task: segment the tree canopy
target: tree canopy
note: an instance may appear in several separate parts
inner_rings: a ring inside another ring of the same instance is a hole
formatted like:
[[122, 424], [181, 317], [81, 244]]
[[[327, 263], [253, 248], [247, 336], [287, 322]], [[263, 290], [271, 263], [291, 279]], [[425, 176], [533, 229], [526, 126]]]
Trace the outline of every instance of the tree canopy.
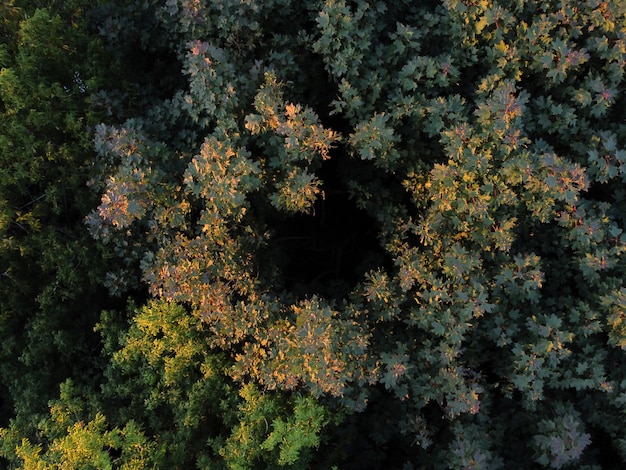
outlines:
[[293, 0], [10, 1], [0, 7], [0, 298], [0, 463], [14, 469], [275, 468], [313, 469], [442, 468], [620, 468], [626, 461], [626, 231], [626, 80], [626, 3], [619, 1], [442, 0], [438, 1]]

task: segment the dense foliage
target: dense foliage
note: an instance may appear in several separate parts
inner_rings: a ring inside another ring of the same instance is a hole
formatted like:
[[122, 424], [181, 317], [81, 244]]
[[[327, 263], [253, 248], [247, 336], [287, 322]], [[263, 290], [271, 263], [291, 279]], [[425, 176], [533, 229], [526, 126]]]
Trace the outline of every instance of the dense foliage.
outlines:
[[70, 468], [341, 468], [620, 468], [626, 461], [626, 227], [626, 78], [626, 3], [619, 1], [443, 0], [439, 1], [293, 0], [25, 1], [4, 1], [0, 10], [0, 338], [0, 465], [23, 469]]

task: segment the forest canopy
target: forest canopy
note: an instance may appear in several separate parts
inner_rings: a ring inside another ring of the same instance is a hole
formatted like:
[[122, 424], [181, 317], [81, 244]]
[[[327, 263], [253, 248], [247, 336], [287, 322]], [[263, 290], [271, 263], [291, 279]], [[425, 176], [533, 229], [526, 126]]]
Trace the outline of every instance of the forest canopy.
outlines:
[[0, 466], [12, 469], [258, 469], [335, 469], [621, 468], [626, 462], [626, 125], [626, 3], [621, 1], [377, 0], [97, 0], [7, 0], [0, 8]]

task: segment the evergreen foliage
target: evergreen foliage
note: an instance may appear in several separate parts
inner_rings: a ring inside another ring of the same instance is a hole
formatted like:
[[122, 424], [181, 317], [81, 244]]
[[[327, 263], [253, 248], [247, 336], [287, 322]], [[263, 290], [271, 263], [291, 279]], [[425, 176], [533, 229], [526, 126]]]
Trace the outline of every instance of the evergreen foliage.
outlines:
[[626, 7], [619, 1], [440, 0], [427, 2], [359, 0], [267, 1], [204, 0], [24, 2], [13, 0], [2, 4], [0, 20], [0, 264], [0, 407], [0, 455], [9, 468], [342, 468], [619, 468], [626, 460], [625, 408], [626, 290], [626, 123], [625, 119]]

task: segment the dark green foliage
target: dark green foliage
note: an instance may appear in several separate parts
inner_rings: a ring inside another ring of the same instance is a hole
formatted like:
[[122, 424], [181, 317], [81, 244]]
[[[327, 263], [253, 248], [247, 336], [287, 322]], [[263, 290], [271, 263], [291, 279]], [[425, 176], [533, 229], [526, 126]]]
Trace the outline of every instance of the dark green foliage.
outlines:
[[[2, 337], [0, 379], [5, 406], [13, 406], [17, 414], [27, 420], [46, 410], [47, 400], [57, 395], [58, 383], [66, 377], [92, 368], [92, 352], [97, 349], [98, 338], [88, 332], [100, 313], [98, 303], [105, 292], [97, 287], [102, 273], [99, 247], [85, 234], [82, 219], [87, 209], [96, 201], [85, 187], [92, 151], [88, 123], [98, 119], [88, 105], [88, 89], [97, 87], [103, 63], [96, 63], [97, 43], [90, 39], [75, 21], [81, 20], [68, 11], [21, 10], [16, 6], [10, 25], [15, 33], [7, 47], [10, 52], [0, 74], [0, 109], [2, 116], [0, 127], [0, 231], [3, 235], [0, 250], [1, 283], [0, 330]], [[60, 16], [67, 13], [70, 19]]]
[[[14, 466], [52, 465], [133, 468], [603, 468], [626, 459], [624, 420], [626, 324], [625, 98], [626, 9], [619, 1], [553, 2], [497, 1], [237, 1], [165, 0], [156, 2], [49, 5], [27, 15], [10, 1], [1, 12], [0, 84], [2, 120], [0, 187], [4, 303], [1, 312], [3, 405], [15, 418], [2, 431], [2, 455]], [[61, 398], [42, 408], [61, 382]], [[116, 83], [104, 71], [110, 60]], [[54, 360], [55, 373], [41, 373]], [[28, 391], [17, 400], [18, 385]]]

